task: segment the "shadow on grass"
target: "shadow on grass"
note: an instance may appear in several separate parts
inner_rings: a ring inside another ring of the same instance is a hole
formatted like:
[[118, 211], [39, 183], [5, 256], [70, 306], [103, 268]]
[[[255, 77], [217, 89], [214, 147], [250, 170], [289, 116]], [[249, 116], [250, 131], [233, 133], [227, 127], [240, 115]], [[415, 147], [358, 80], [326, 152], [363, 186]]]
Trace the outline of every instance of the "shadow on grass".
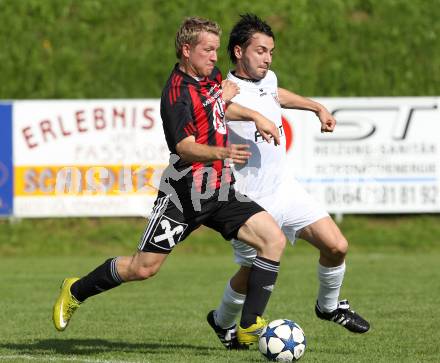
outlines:
[[218, 350], [225, 350], [220, 347], [210, 347], [197, 345], [169, 343], [165, 342], [157, 343], [134, 343], [118, 342], [99, 339], [47, 339], [29, 343], [23, 343], [19, 344], [9, 343], [0, 343], [0, 349], [7, 349], [16, 351], [19, 354], [40, 355], [54, 354], [73, 355], [90, 355], [102, 353], [117, 352], [144, 354], [158, 354], [171, 353], [184, 350], [196, 351], [196, 354], [202, 354]]

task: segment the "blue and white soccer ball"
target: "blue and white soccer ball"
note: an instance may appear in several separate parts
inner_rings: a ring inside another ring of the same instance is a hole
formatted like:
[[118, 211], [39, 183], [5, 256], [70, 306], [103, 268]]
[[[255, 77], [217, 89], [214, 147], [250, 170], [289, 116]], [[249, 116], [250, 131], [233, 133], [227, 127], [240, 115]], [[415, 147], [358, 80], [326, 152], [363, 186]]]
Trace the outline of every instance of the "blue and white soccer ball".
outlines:
[[304, 333], [300, 326], [291, 320], [283, 319], [279, 319], [271, 322], [265, 327], [260, 335], [259, 342], [259, 350], [266, 358], [272, 361], [287, 362], [296, 361], [302, 357], [306, 348], [306, 341]]

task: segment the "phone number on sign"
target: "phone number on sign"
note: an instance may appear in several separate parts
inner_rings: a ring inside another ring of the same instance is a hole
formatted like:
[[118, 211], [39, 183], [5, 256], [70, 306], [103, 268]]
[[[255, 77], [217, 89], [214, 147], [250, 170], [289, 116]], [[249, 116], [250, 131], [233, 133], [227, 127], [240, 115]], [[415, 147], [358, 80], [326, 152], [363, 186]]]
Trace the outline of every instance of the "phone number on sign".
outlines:
[[438, 186], [434, 185], [367, 185], [369, 186], [361, 185], [357, 186], [347, 185], [341, 185], [337, 186], [328, 186], [323, 189], [324, 193], [324, 199], [327, 205], [346, 205], [346, 206], [359, 204], [366, 205], [411, 205], [438, 206], [440, 199]]

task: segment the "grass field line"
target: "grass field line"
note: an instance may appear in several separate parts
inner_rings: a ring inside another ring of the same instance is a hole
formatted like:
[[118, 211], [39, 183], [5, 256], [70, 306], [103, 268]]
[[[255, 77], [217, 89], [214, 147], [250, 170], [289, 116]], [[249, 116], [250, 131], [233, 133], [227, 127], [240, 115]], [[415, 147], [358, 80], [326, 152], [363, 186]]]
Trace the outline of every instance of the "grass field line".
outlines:
[[13, 360], [46, 361], [50, 361], [50, 362], [54, 361], [73, 362], [96, 363], [150, 363], [147, 361], [135, 361], [107, 360], [87, 358], [86, 359], [82, 358], [70, 357], [55, 357], [41, 356], [37, 357], [29, 355], [0, 355], [0, 361], [5, 360], [3, 361]]

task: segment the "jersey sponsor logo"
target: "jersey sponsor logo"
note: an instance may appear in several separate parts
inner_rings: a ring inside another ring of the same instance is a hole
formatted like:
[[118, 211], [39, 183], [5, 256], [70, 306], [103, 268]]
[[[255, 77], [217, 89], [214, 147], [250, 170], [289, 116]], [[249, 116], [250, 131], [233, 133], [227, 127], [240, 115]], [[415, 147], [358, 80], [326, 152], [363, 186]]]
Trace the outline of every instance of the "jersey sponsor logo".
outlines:
[[205, 107], [218, 100], [223, 91], [220, 87], [219, 89], [219, 85], [215, 85], [211, 87], [207, 93], [207, 100], [201, 104]]
[[259, 96], [262, 97], [267, 95], [267, 91], [266, 93], [263, 88], [260, 88], [259, 91], [260, 92]]
[[[263, 137], [258, 130], [256, 130], [254, 136], [254, 142], [256, 143], [260, 143], [265, 142], [265, 141]], [[280, 137], [284, 137], [285, 133], [284, 130], [284, 126], [283, 124], [278, 127], [280, 135]]]
[[208, 92], [208, 94], [215, 98], [219, 98], [218, 97], [222, 92], [222, 91], [218, 84], [216, 84], [210, 88]]
[[[292, 145], [293, 139], [293, 131], [291, 126], [289, 122], [286, 118], [282, 116], [282, 125], [279, 126], [279, 132], [281, 137], [285, 137], [286, 139], [286, 152], [287, 150], [288, 152]], [[257, 143], [262, 143], [266, 141], [264, 139], [258, 130], [255, 130], [254, 137], [254, 142]]]
[[223, 101], [219, 98], [218, 98], [215, 103], [213, 109], [213, 118], [214, 126], [215, 130], [221, 134], [226, 134], [227, 130], [225, 120], [225, 114], [223, 105]]
[[179, 242], [182, 236], [188, 225], [184, 223], [180, 223], [164, 215], [161, 219], [155, 233], [155, 236], [152, 243], [157, 246], [163, 249], [170, 250]]

